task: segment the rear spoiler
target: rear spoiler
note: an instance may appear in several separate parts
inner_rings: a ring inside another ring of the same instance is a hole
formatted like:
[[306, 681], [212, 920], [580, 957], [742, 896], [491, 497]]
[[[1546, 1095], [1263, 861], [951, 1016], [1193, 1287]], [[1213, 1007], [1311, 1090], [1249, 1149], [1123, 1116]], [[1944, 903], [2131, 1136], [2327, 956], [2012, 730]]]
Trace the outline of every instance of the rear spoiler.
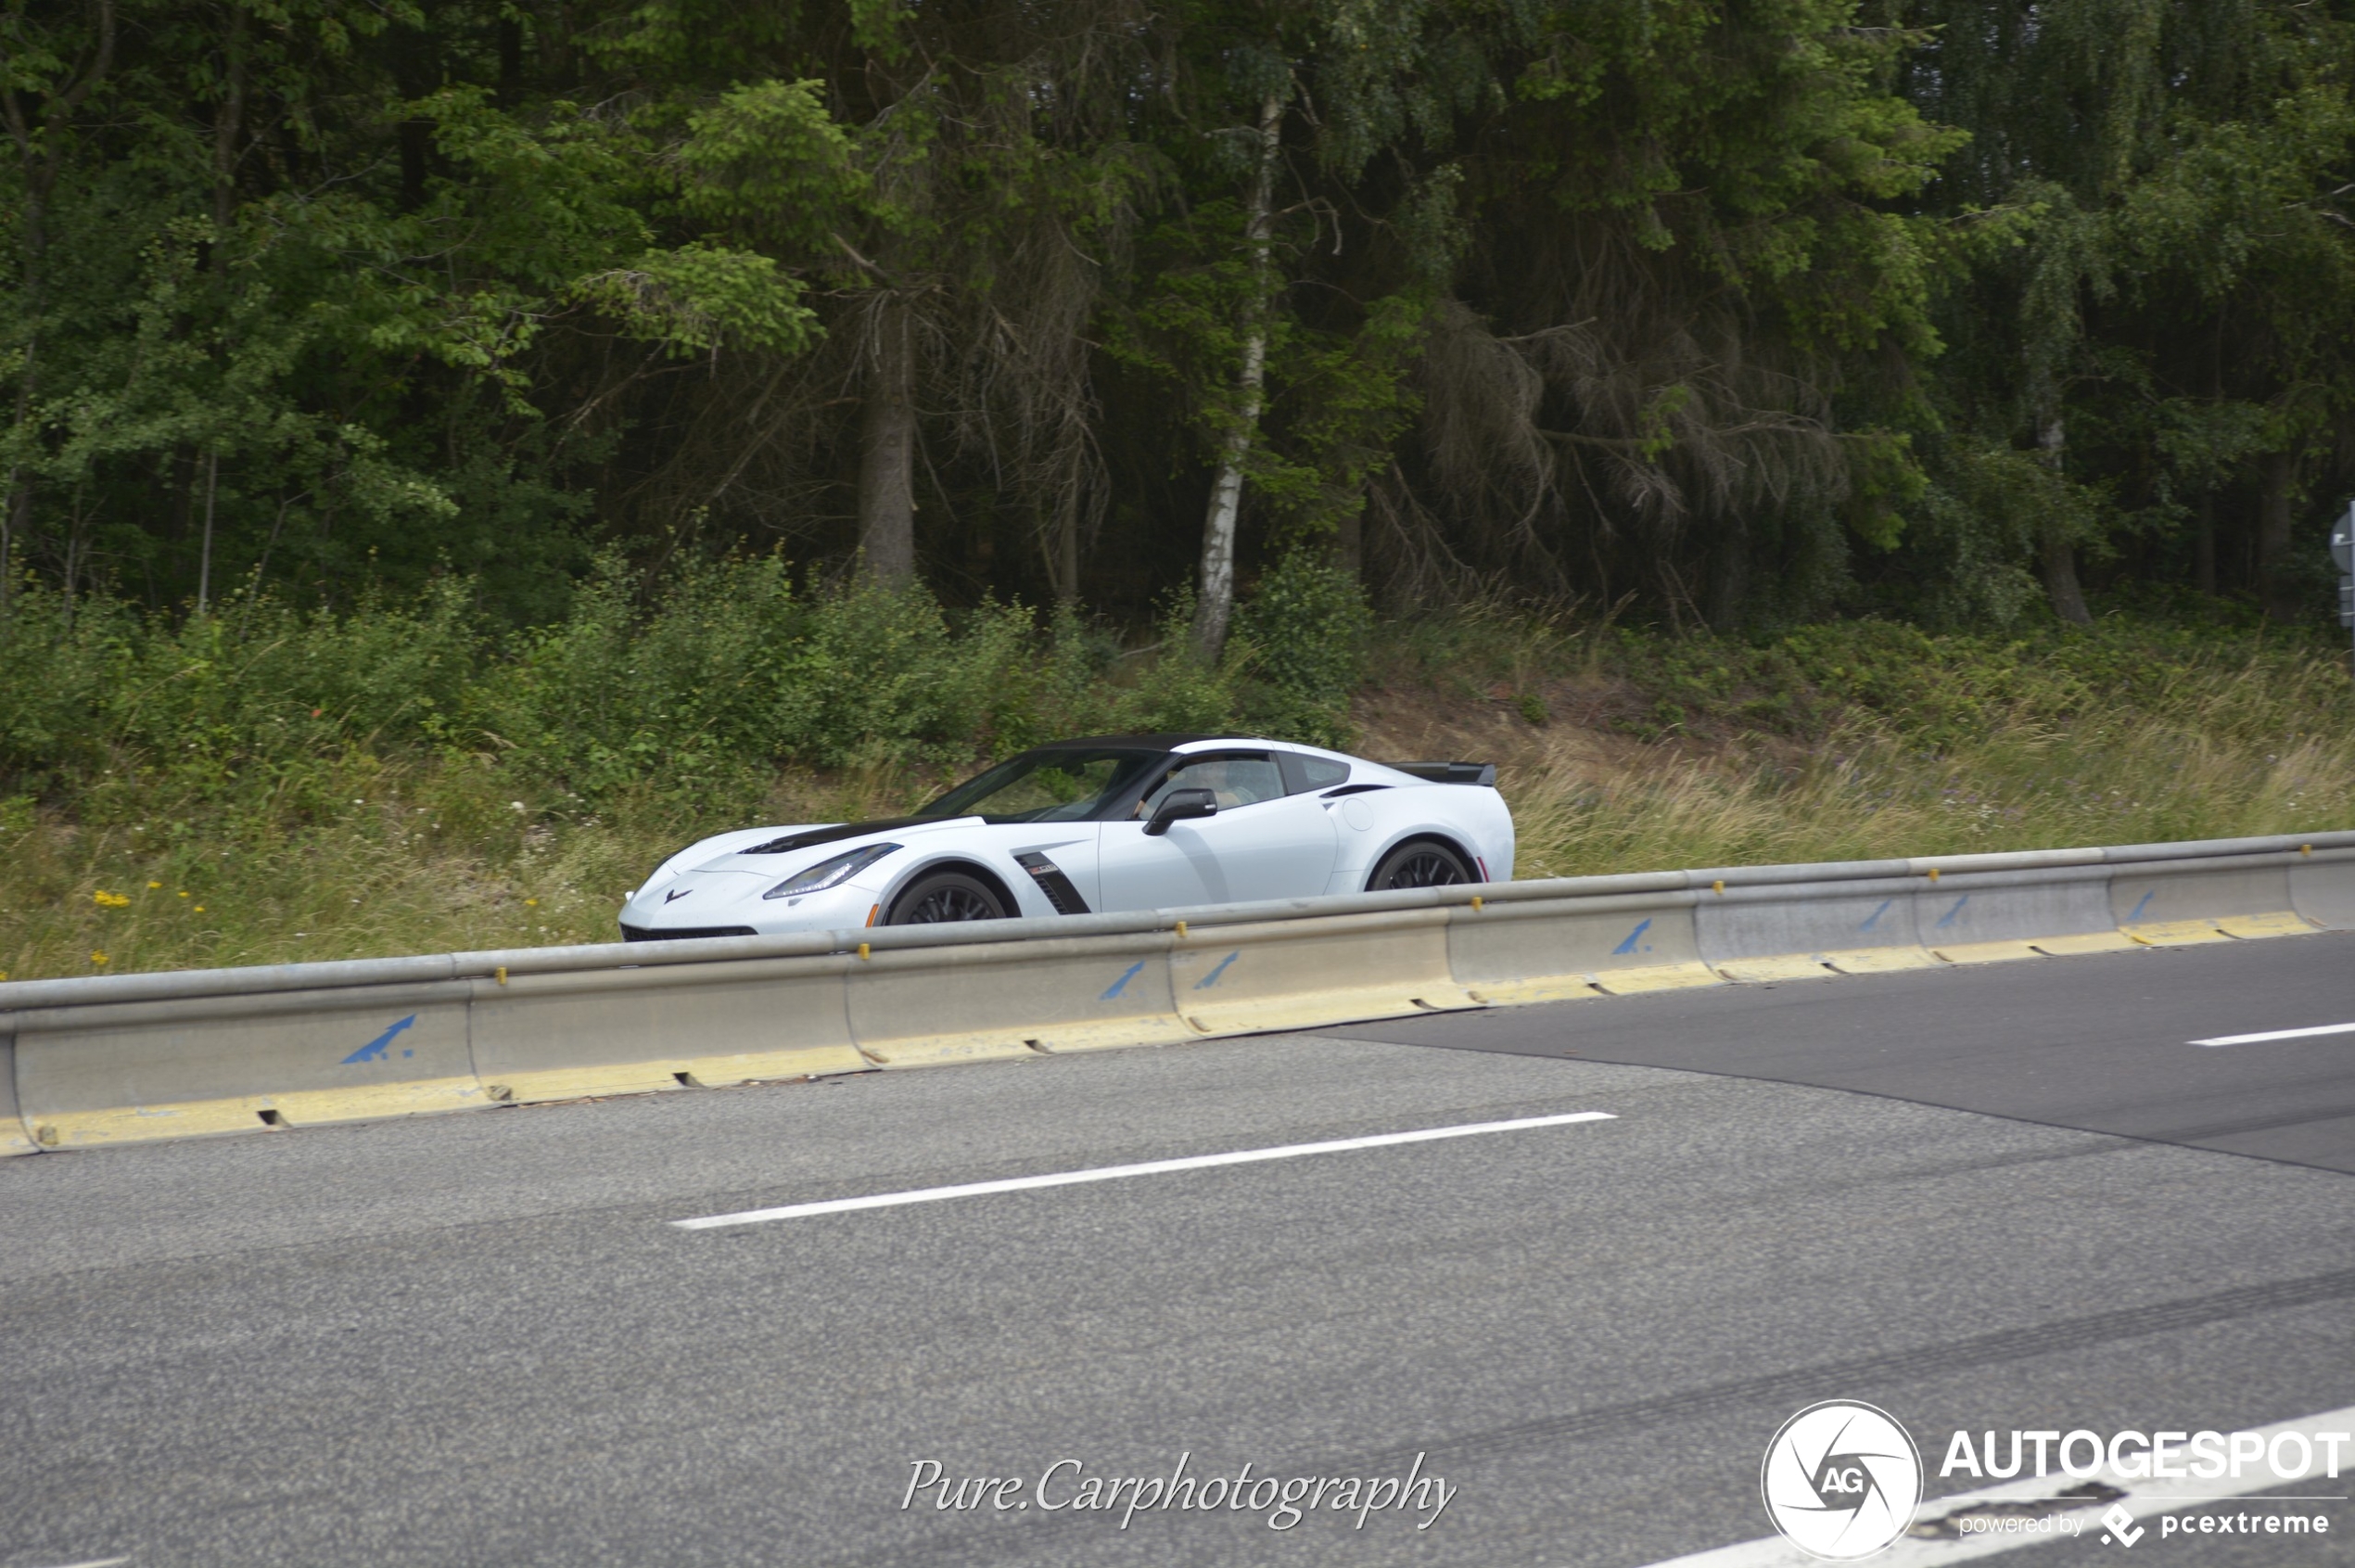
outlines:
[[1496, 770], [1495, 764], [1465, 761], [1410, 761], [1383, 764], [1394, 770], [1430, 782], [1495, 787]]

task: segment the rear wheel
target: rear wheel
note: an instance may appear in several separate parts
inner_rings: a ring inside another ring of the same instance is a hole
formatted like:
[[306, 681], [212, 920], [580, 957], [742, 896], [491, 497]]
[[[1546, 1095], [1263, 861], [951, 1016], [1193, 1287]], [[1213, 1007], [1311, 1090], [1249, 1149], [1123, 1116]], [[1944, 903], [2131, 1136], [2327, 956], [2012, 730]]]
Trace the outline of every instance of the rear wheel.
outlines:
[[1445, 845], [1430, 840], [1417, 840], [1399, 846], [1382, 859], [1367, 883], [1368, 891], [1381, 891], [1469, 884], [1474, 876], [1460, 856]]
[[950, 871], [920, 877], [895, 900], [884, 924], [896, 925], [1009, 918], [1010, 913], [998, 894], [987, 884], [967, 873]]

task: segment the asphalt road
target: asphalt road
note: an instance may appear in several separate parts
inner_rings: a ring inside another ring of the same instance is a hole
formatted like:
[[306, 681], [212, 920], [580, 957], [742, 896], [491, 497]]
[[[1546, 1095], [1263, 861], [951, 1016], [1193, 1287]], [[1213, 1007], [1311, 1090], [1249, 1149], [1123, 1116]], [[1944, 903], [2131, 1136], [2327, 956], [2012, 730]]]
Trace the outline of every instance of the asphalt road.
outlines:
[[[1586, 1002], [1163, 1048], [0, 1161], [0, 1568], [126, 1560], [132, 1564], [1643, 1564], [1765, 1535], [1757, 1466], [1776, 1426], [1815, 1399], [1860, 1397], [1895, 1413], [1928, 1450], [1933, 1495], [1974, 1484], [1934, 1474], [1951, 1430], [2247, 1428], [2355, 1405], [2355, 1034], [2208, 1050], [2192, 1039], [2355, 1021], [2355, 937], [2330, 937]], [[1165, 1476], [1183, 1454], [1192, 1477], [1420, 1477], [1454, 1487], [1444, 1512], [1316, 1513], [1279, 1532], [1256, 1511], [940, 1511], [905, 1492], [925, 1460], [946, 1480], [1023, 1479], [1022, 1500], [1075, 1501], [1087, 1477]], [[1590, 1110], [1610, 1118], [692, 1231], [681, 1217]], [[2144, 1538], [2135, 1557], [2199, 1564], [2355, 1563], [2355, 1505], [2335, 1502], [2327, 1537]], [[2084, 1537], [2016, 1559], [2029, 1568], [2114, 1551]]]

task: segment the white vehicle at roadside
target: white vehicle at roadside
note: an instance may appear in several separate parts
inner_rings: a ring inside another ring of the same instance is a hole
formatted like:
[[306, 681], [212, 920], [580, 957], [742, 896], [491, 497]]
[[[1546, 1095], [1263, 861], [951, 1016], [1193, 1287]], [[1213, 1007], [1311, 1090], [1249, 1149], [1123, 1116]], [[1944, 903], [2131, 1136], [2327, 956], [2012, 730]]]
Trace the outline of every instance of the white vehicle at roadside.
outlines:
[[1084, 738], [1037, 747], [987, 771], [909, 817], [867, 822], [752, 827], [703, 839], [666, 860], [623, 906], [620, 928], [628, 940], [780, 934], [877, 925], [1147, 910], [1511, 879], [1515, 832], [1491, 766], [1464, 762], [1379, 764], [1320, 748], [1245, 737], [1160, 734]]

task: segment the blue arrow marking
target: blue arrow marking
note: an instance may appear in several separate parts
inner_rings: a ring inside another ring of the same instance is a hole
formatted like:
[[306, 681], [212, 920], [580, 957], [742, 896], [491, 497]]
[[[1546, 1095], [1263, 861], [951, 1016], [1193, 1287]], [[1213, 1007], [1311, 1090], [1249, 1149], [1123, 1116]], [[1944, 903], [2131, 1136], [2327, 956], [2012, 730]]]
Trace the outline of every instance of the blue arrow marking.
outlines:
[[369, 1043], [343, 1060], [342, 1064], [356, 1064], [386, 1059], [388, 1047], [397, 1036], [415, 1023], [416, 1015], [412, 1014], [397, 1022]]
[[1614, 956], [1632, 954], [1636, 950], [1638, 940], [1652, 923], [1651, 918], [1647, 918], [1636, 926], [1626, 938], [1612, 950]]
[[1872, 931], [1880, 917], [1892, 904], [1894, 899], [1886, 899], [1859, 927], [1860, 932]]
[[1965, 895], [1957, 899], [1954, 904], [1936, 924], [1936, 928], [1942, 929], [1953, 924], [1968, 900], [1968, 896]]
[[1225, 971], [1239, 956], [1239, 950], [1228, 954], [1211, 971], [1192, 988], [1198, 990], [1214, 987]]
[[1131, 966], [1100, 997], [1100, 1001], [1109, 1001], [1116, 999], [1121, 995], [1126, 987], [1145, 966], [1144, 961], [1140, 961]]
[[2138, 921], [2144, 911], [2155, 897], [2155, 890], [2144, 894], [2132, 911], [2120, 924], [2130, 924]]

